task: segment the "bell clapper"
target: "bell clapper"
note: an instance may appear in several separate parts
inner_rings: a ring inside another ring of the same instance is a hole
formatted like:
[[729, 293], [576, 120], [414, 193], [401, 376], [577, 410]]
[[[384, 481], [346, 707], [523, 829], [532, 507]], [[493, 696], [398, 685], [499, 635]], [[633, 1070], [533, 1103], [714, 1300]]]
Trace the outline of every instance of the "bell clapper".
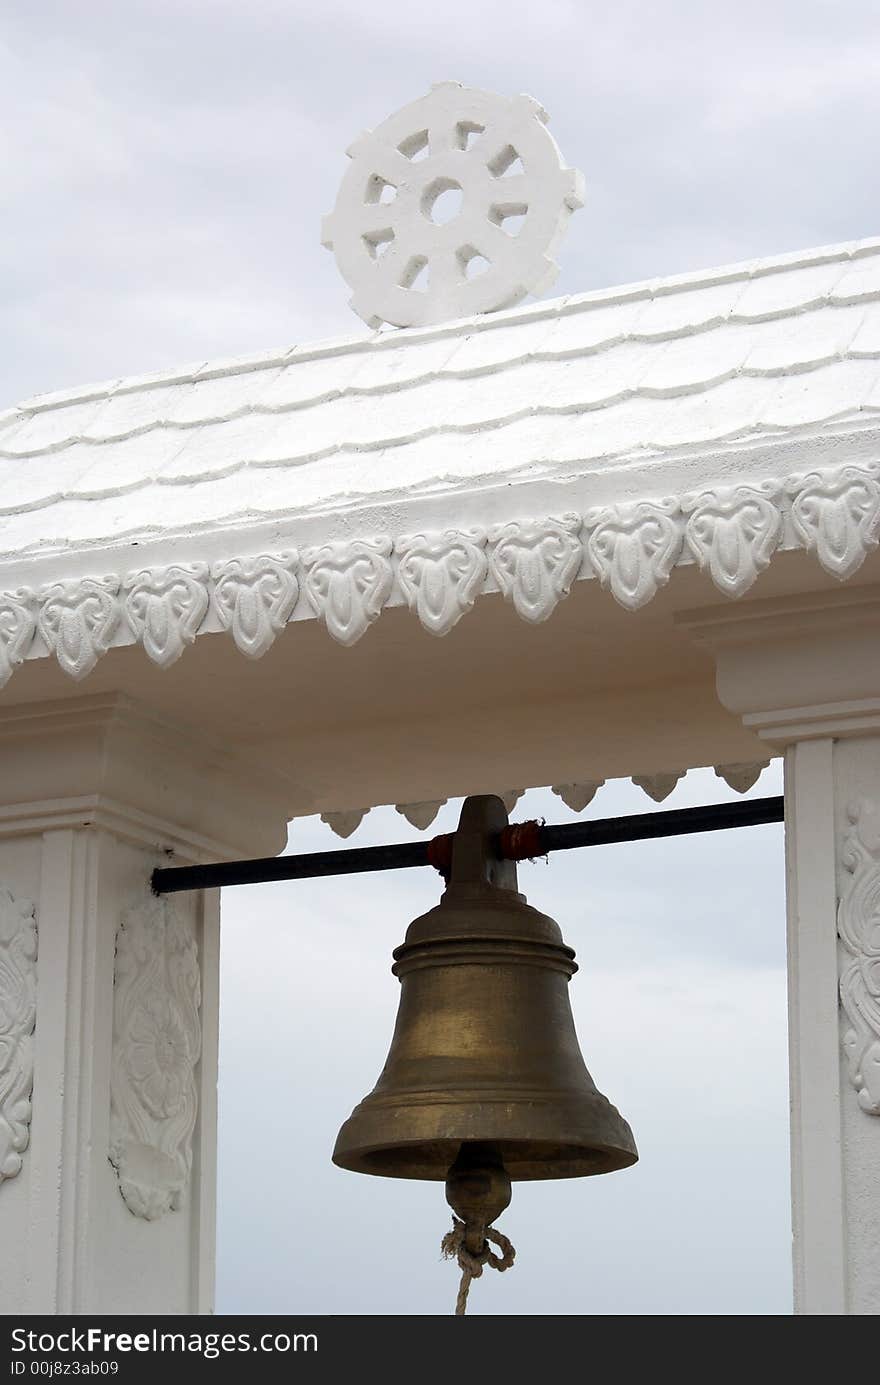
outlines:
[[[489, 1144], [468, 1141], [462, 1143], [458, 1155], [448, 1171], [446, 1182], [446, 1199], [453, 1211], [453, 1229], [444, 1236], [440, 1249], [446, 1258], [455, 1258], [463, 1272], [456, 1305], [456, 1315], [464, 1315], [471, 1281], [481, 1276], [485, 1263], [502, 1272], [513, 1266], [516, 1252], [509, 1239], [491, 1226], [511, 1201], [511, 1182], [498, 1149]], [[502, 1253], [495, 1256], [489, 1245], [490, 1240]]]

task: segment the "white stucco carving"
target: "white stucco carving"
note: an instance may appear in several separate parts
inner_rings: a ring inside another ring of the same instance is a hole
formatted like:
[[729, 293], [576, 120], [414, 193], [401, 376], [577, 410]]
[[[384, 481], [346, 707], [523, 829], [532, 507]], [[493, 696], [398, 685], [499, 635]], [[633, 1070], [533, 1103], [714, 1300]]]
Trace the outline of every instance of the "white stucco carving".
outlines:
[[561, 598], [567, 596], [581, 566], [584, 553], [578, 536], [581, 526], [580, 517], [575, 514], [523, 522], [515, 521], [493, 527], [489, 533], [491, 570], [498, 587], [523, 619], [536, 623], [546, 620], [552, 613]]
[[390, 559], [392, 540], [383, 537], [347, 542], [337, 542], [306, 550], [303, 554], [305, 592], [316, 614], [325, 624], [329, 633], [343, 645], [351, 645], [359, 639], [381, 612], [391, 591], [393, 571]]
[[628, 609], [635, 610], [649, 601], [668, 580], [683, 545], [683, 531], [678, 502], [671, 498], [655, 502], [649, 501], [590, 510], [585, 517], [584, 524], [589, 533], [587, 552], [603, 586], [609, 588], [617, 601]]
[[0, 594], [0, 687], [4, 686], [14, 670], [23, 660], [32, 642], [36, 626], [34, 612], [34, 594], [28, 589], [20, 589], [15, 592]]
[[[508, 98], [446, 81], [362, 135], [347, 150], [350, 159], [333, 212], [322, 223], [322, 243], [334, 252], [342, 276], [354, 291], [350, 306], [373, 328], [387, 322], [403, 327], [427, 324], [507, 307], [550, 286], [558, 273], [553, 256], [572, 212], [584, 204], [581, 174], [564, 166], [557, 146], [546, 128], [547, 113], [527, 95]], [[444, 215], [437, 203], [444, 194], [455, 203], [452, 217]]]
[[320, 814], [320, 820], [330, 827], [335, 834], [344, 839], [350, 837], [359, 826], [369, 809], [324, 812]]
[[678, 782], [685, 776], [686, 770], [665, 772], [646, 775], [632, 776], [632, 782], [642, 789], [654, 802], [662, 802], [672, 793]]
[[740, 763], [714, 766], [714, 773], [720, 778], [733, 790], [740, 793], [745, 793], [756, 783], [761, 774], [768, 766], [770, 761], [766, 760], [760, 762]]
[[688, 517], [685, 532], [686, 542], [701, 568], [709, 570], [717, 587], [728, 596], [737, 597], [749, 589], [768, 564], [781, 539], [783, 525], [781, 512], [775, 502], [779, 487], [770, 482], [760, 486], [735, 486], [683, 497], [681, 508]]
[[841, 863], [845, 873], [838, 907], [838, 934], [840, 942], [840, 1001], [849, 1023], [841, 1036], [850, 1078], [858, 1094], [859, 1106], [869, 1114], [880, 1115], [880, 811], [875, 803], [863, 800], [849, 806], [847, 813], [849, 825], [842, 848]]
[[141, 571], [126, 578], [124, 584], [126, 618], [151, 659], [163, 667], [168, 667], [178, 659], [188, 645], [192, 643], [208, 610], [209, 596], [207, 584], [208, 569], [206, 564], [172, 565], [166, 568]]
[[794, 527], [805, 548], [815, 553], [823, 567], [841, 580], [849, 578], [861, 565], [868, 551], [876, 546], [880, 537], [880, 463], [867, 466], [847, 466], [840, 468], [828, 468], [789, 478], [785, 487], [793, 499], [791, 513]]
[[297, 555], [294, 551], [277, 555], [263, 555], [246, 559], [236, 559], [215, 565], [212, 575], [214, 579], [214, 604], [223, 627], [230, 630], [239, 649], [250, 658], [258, 658], [266, 652], [289, 618], [297, 599], [300, 585], [295, 574]]
[[401, 804], [396, 805], [396, 811], [402, 815], [410, 824], [420, 830], [427, 830], [447, 801], [447, 799], [415, 803]]
[[36, 972], [37, 938], [34, 906], [29, 900], [16, 899], [8, 889], [0, 885], [0, 1183], [17, 1175], [22, 1167], [23, 1154], [28, 1145], [34, 1072], [33, 1036], [36, 1019]]
[[[713, 767], [714, 773], [736, 792], [745, 794], [753, 786], [770, 763], [769, 759], [763, 761], [726, 764]], [[575, 813], [580, 813], [591, 803], [599, 789], [605, 785], [605, 778], [552, 785], [549, 790]], [[660, 802], [667, 798], [685, 775], [685, 770], [634, 776], [631, 780], [655, 801]], [[427, 802], [395, 805], [397, 811], [419, 830], [427, 830], [448, 799]], [[351, 837], [371, 808], [321, 813], [320, 817], [339, 837]], [[510, 815], [527, 789], [516, 789], [503, 792], [492, 790], [487, 792], [497, 792]], [[529, 785], [528, 788], [538, 788], [542, 785]]]
[[192, 927], [171, 899], [152, 896], [128, 911], [117, 932], [111, 1084], [110, 1159], [116, 1169], [120, 1191], [132, 1214], [152, 1221], [181, 1205], [192, 1163], [192, 1137], [197, 1115], [196, 1067], [201, 1049], [199, 961]]
[[41, 605], [38, 620], [41, 635], [65, 672], [77, 680], [86, 676], [109, 647], [112, 637], [121, 617], [121, 610], [118, 598], [119, 580], [113, 576], [54, 584], [40, 592]]
[[445, 635], [472, 606], [483, 586], [487, 569], [487, 561], [484, 549], [486, 534], [478, 528], [465, 531], [451, 530], [403, 537], [396, 542], [395, 551], [398, 558], [397, 577], [410, 608], [416, 611], [423, 626], [434, 635]]
[[551, 791], [561, 799], [564, 804], [574, 812], [578, 813], [584, 810], [592, 800], [600, 787], [604, 784], [605, 779], [594, 781], [583, 781], [561, 784], [552, 786]]

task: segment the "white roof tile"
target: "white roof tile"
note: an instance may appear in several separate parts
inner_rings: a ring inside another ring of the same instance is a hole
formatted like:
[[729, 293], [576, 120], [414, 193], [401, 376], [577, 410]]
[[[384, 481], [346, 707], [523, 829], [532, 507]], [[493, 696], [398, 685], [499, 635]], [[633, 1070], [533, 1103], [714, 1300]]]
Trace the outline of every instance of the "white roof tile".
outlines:
[[473, 331], [451, 343], [453, 350], [445, 365], [445, 369], [462, 376], [472, 375], [494, 370], [511, 362], [531, 358], [543, 345], [555, 325], [555, 319], [541, 319], [526, 323], [521, 321], [508, 326]]
[[848, 347], [848, 355], [852, 357], [869, 356], [880, 356], [880, 313], [876, 312], [864, 313], [858, 329]]
[[243, 516], [305, 515], [442, 492], [486, 488], [567, 468], [571, 477], [627, 458], [809, 428], [843, 418], [864, 419], [880, 407], [880, 241], [869, 241], [598, 292], [416, 331], [398, 331], [207, 364], [33, 399], [0, 417], [0, 549], [7, 555], [40, 547], [121, 542], [125, 537], [237, 522]]
[[809, 370], [834, 360], [847, 353], [865, 318], [865, 308], [863, 303], [849, 307], [813, 310], [791, 317], [780, 318], [766, 324], [759, 330], [752, 328], [753, 345], [744, 363], [744, 370], [768, 373]]
[[880, 258], [874, 258], [871, 262], [864, 264], [857, 261], [853, 268], [846, 271], [836, 283], [830, 294], [832, 302], [857, 302], [869, 297], [880, 297]]
[[720, 327], [701, 333], [698, 340], [692, 336], [680, 337], [653, 347], [645, 370], [638, 382], [641, 391], [662, 396], [708, 389], [732, 377], [742, 366], [753, 347], [755, 333], [746, 329], [731, 327]]
[[95, 499], [107, 494], [119, 494], [135, 488], [161, 473], [184, 444], [188, 436], [185, 431], [167, 428], [155, 428], [128, 438], [124, 448], [100, 442], [79, 443], [68, 450], [72, 457], [82, 458], [84, 465], [77, 468], [77, 480], [67, 487], [65, 493], [85, 499]]
[[393, 389], [431, 375], [447, 366], [451, 358], [461, 347], [461, 337], [448, 336], [426, 341], [413, 341], [362, 355], [350, 380], [351, 388], [358, 391], [379, 392]]
[[141, 390], [118, 392], [101, 404], [83, 424], [81, 436], [96, 441], [125, 438], [141, 431], [167, 424], [174, 416], [175, 407], [191, 394], [193, 385], [184, 382]]
[[170, 421], [180, 427], [213, 421], [223, 421], [257, 405], [281, 373], [280, 367], [257, 372], [249, 372], [236, 376], [224, 375], [199, 380], [188, 386], [176, 401], [169, 415]]
[[198, 428], [189, 428], [175, 434], [179, 446], [157, 471], [165, 481], [201, 481], [210, 476], [222, 475], [233, 469], [238, 470], [248, 458], [247, 454], [253, 431], [252, 415], [222, 423], [210, 423]]
[[842, 275], [842, 265], [838, 262], [825, 263], [801, 268], [787, 267], [756, 275], [747, 286], [736, 304], [733, 315], [737, 320], [758, 321], [819, 306], [825, 302]]
[[545, 329], [540, 349], [550, 356], [587, 353], [616, 345], [630, 337], [649, 300], [646, 290], [643, 295], [623, 303], [586, 305], [560, 315], [557, 320], [541, 324]]
[[62, 447], [85, 436], [89, 424], [101, 410], [103, 402], [88, 401], [84, 402], [72, 402], [68, 407], [45, 410], [29, 415], [8, 436], [0, 441], [3, 456], [23, 457], [40, 455]]
[[8, 410], [0, 420], [0, 457], [13, 457], [17, 455], [15, 451], [15, 440], [31, 422], [31, 415], [17, 410]]
[[654, 450], [696, 446], [701, 443], [716, 443], [732, 437], [747, 436], [759, 428], [765, 403], [773, 388], [773, 382], [765, 378], [739, 375], [720, 384], [714, 389], [679, 396], [664, 401], [664, 408], [653, 410], [649, 419], [645, 418], [645, 434]]
[[770, 428], [788, 428], [826, 421], [865, 407], [880, 376], [880, 361], [867, 359], [834, 363], [821, 371], [783, 377], [777, 382], [765, 406], [762, 421]]
[[639, 314], [635, 330], [636, 335], [645, 339], [662, 338], [690, 333], [709, 326], [720, 324], [728, 318], [745, 291], [742, 280], [732, 280], [727, 282], [670, 293], [657, 293]]
[[352, 352], [349, 356], [341, 357], [337, 354], [311, 359], [293, 359], [266, 388], [258, 392], [261, 406], [268, 409], [285, 408], [335, 398], [349, 385], [352, 378], [364, 361], [361, 352]]

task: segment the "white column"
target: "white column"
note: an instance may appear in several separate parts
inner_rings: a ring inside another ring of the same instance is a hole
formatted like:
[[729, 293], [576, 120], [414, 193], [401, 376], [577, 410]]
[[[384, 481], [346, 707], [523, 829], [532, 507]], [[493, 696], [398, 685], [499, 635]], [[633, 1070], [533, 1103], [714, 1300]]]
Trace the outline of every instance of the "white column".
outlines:
[[231, 754], [117, 696], [6, 710], [0, 716], [0, 1171], [0, 1306], [5, 1313], [207, 1313], [213, 1304], [219, 924], [219, 892], [188, 893], [160, 900], [150, 893], [150, 875], [155, 865], [277, 852], [285, 841], [285, 789], [269, 775], [251, 772]]
[[841, 1148], [842, 1118], [837, 977], [836, 890], [836, 835], [833, 786], [833, 740], [825, 739], [792, 745], [786, 752], [786, 851], [789, 981], [789, 1027], [794, 1291], [796, 1312], [807, 1314], [843, 1314], [846, 1310], [845, 1248], [845, 1213]]
[[714, 651], [720, 700], [771, 747], [785, 751], [785, 770], [793, 1232], [795, 1312], [808, 1315], [880, 1314], [880, 589], [856, 588], [839, 592], [695, 612], [684, 618], [694, 635]]

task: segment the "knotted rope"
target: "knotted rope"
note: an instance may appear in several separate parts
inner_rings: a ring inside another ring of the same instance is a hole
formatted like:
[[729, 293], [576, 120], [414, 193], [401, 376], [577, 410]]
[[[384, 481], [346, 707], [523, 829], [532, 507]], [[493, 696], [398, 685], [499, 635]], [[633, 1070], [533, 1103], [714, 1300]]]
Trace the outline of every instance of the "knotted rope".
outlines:
[[[491, 1227], [485, 1229], [483, 1247], [477, 1256], [468, 1251], [465, 1244], [466, 1224], [453, 1214], [453, 1228], [442, 1238], [441, 1249], [444, 1258], [455, 1258], [462, 1271], [462, 1276], [456, 1302], [455, 1315], [465, 1315], [468, 1295], [471, 1281], [480, 1277], [486, 1264], [503, 1273], [513, 1265], [516, 1253], [512, 1244], [506, 1236]], [[501, 1252], [500, 1256], [493, 1253], [488, 1242], [493, 1242]]]

